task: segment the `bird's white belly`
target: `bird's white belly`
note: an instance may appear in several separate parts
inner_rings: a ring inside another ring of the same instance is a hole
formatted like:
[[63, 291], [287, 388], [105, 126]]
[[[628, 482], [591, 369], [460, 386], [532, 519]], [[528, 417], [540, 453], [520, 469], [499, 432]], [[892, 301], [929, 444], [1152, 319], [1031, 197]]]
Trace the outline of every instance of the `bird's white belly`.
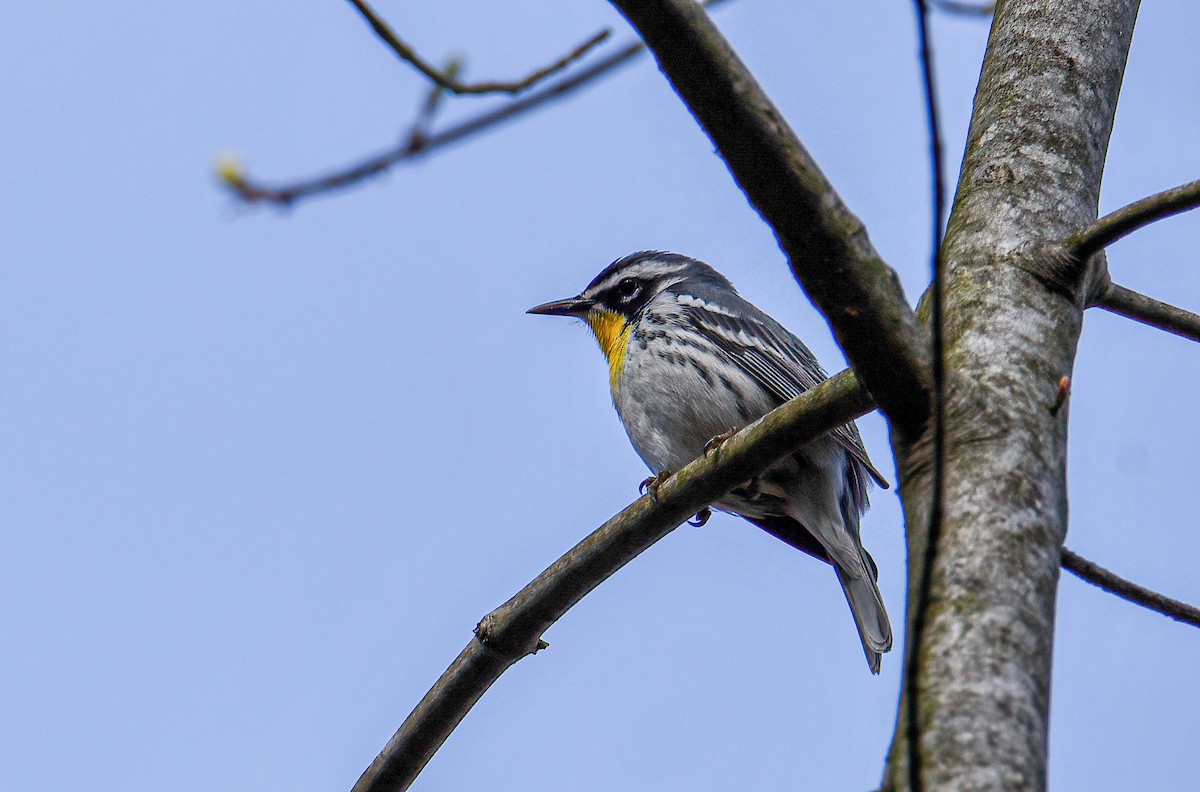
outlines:
[[713, 437], [745, 425], [768, 411], [774, 404], [767, 401], [763, 392], [746, 374], [704, 356], [689, 355], [676, 349], [642, 350], [627, 356], [622, 377], [613, 393], [614, 403], [636, 452], [654, 473], [678, 470], [700, 454]]

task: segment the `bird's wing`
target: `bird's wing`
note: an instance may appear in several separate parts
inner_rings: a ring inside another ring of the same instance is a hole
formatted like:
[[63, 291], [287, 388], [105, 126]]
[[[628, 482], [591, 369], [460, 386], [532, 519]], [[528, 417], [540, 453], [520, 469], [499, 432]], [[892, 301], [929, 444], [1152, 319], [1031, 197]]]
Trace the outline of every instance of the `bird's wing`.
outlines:
[[[681, 309], [692, 321], [692, 325], [722, 351], [730, 361], [740, 366], [782, 403], [800, 395], [828, 378], [811, 351], [793, 334], [769, 316], [739, 296], [700, 288], [690, 294], [677, 296]], [[850, 422], [833, 430], [831, 434], [882, 488], [888, 488], [888, 482], [871, 464], [856, 426]], [[865, 482], [859, 482], [856, 488], [861, 490], [865, 506]]]

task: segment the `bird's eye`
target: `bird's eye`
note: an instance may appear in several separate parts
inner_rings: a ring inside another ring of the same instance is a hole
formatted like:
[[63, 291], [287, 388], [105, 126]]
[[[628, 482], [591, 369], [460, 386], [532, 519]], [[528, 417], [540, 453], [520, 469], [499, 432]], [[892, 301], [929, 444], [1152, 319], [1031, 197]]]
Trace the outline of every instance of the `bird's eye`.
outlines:
[[626, 278], [617, 283], [616, 291], [621, 298], [626, 300], [634, 296], [639, 291], [639, 285], [636, 279], [632, 278]]

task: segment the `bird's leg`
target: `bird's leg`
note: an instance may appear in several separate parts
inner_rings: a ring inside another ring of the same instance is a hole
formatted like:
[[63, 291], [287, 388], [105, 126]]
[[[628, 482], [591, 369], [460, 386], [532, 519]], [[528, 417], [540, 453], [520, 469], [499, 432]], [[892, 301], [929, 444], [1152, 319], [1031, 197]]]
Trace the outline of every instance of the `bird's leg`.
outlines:
[[688, 524], [695, 527], [700, 527], [706, 524], [713, 514], [711, 508], [706, 506], [692, 518], [688, 520]]
[[657, 475], [649, 477], [640, 483], [639, 488], [639, 493], [643, 495], [648, 494], [657, 501], [659, 487], [674, 474], [670, 471], [661, 471]]
[[736, 428], [732, 428], [727, 431], [712, 437], [706, 444], [704, 448], [704, 454], [707, 456], [718, 449], [727, 441], [736, 434], [738, 430]]

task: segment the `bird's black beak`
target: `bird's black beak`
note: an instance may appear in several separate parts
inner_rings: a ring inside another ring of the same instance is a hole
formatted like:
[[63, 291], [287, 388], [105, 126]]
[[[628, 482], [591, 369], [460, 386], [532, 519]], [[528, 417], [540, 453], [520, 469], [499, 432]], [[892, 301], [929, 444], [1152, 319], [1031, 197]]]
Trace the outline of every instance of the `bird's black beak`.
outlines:
[[526, 312], [531, 314], [582, 317], [593, 307], [594, 301], [580, 297], [566, 299], [550, 302], [533, 307]]

